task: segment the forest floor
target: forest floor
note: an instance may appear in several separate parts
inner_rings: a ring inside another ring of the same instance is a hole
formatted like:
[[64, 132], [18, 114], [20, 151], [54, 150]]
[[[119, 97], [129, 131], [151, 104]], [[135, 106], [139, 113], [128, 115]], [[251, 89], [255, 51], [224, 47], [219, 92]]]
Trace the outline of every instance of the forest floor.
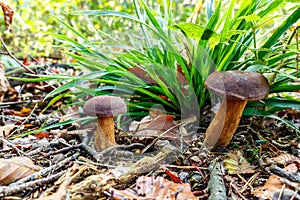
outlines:
[[[182, 141], [174, 136], [182, 131], [179, 125], [186, 124], [183, 131], [189, 132], [189, 118], [186, 123], [154, 109], [145, 119], [136, 122], [123, 130], [116, 128], [116, 138], [117, 146], [98, 152], [93, 149], [93, 133], [95, 129], [95, 123], [80, 123], [79, 119], [83, 116], [82, 105], [67, 107], [68, 99], [63, 96], [44, 111], [51, 99], [43, 98], [60, 85], [47, 82], [29, 82], [13, 81], [5, 82], [5, 72], [1, 78], [10, 89], [2, 91], [0, 138], [0, 198], [7, 199], [184, 199], [249, 199], [300, 199], [300, 143], [300, 135], [297, 131], [281, 121], [267, 118], [254, 117], [243, 117], [233, 138], [227, 147], [209, 151], [203, 148], [204, 133], [211, 120], [211, 110], [209, 105], [205, 106], [201, 112], [200, 124], [197, 128], [197, 132], [186, 140]], [[76, 70], [61, 65], [53, 65], [36, 69], [38, 74], [67, 74], [76, 75]], [[300, 110], [287, 109], [277, 113], [278, 117], [300, 127]], [[24, 73], [15, 72], [10, 76], [25, 77]]]

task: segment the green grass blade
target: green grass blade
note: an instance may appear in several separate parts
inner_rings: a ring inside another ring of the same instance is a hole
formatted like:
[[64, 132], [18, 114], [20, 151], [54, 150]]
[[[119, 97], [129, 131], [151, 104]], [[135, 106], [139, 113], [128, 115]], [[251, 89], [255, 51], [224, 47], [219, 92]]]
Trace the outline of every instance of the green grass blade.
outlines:
[[[262, 47], [263, 48], [269, 49], [272, 45], [274, 45], [281, 36], [294, 24], [300, 19], [300, 7], [292, 13], [277, 29], [271, 36], [264, 44]], [[258, 54], [259, 59], [262, 59], [266, 54], [266, 52], [264, 51], [260, 51]]]

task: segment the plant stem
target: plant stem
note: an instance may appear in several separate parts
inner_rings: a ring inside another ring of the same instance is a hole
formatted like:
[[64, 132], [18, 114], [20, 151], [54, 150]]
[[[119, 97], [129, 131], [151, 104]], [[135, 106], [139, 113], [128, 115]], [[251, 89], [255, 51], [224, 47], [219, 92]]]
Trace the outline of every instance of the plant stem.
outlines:
[[[275, 79], [277, 75], [279, 70], [285, 66], [286, 66], [286, 65], [282, 59], [280, 63], [275, 69], [275, 72], [270, 76], [269, 80], [269, 84], [272, 85], [272, 84]], [[296, 36], [298, 28], [299, 27], [296, 27], [293, 32], [289, 38], [289, 39], [286, 45], [284, 51], [283, 49], [282, 54], [285, 54], [287, 49], [288, 49], [288, 45], [292, 43], [291, 42], [295, 34]], [[297, 51], [296, 57], [296, 61], [298, 64], [297, 60], [297, 57], [298, 53]], [[299, 42], [296, 39], [297, 43]], [[297, 71], [298, 73], [298, 68]]]
[[260, 59], [258, 57], [257, 46], [256, 33], [256, 29], [253, 23], [251, 23], [253, 38], [255, 52], [255, 56], [256, 60]]
[[298, 33], [299, 26], [297, 26], [295, 30], [296, 45], [296, 76], [298, 79], [299, 71], [298, 73], [299, 67], [299, 47], [298, 40], [299, 42], [298, 37], [299, 36]]
[[35, 74], [35, 72], [33, 71], [18, 60], [9, 50], [2, 38], [1, 36], [0, 39], [0, 40], [4, 48], [7, 52], [9, 56], [13, 59], [22, 67], [32, 74]]

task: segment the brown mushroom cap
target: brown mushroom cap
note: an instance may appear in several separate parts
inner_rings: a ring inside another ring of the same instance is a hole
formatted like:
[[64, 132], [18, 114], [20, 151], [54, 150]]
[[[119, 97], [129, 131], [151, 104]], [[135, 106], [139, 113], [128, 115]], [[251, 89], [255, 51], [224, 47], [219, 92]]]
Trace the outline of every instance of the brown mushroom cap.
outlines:
[[98, 96], [90, 99], [86, 102], [83, 108], [85, 113], [86, 114], [91, 116], [106, 117], [112, 116], [120, 114], [125, 113], [127, 112], [127, 108], [125, 103], [123, 99], [119, 97], [111, 96]]
[[235, 70], [231, 70], [233, 71], [217, 72], [212, 73], [208, 76], [205, 82], [205, 87], [212, 92], [220, 96], [230, 100], [258, 100], [262, 99], [268, 95], [269, 89], [269, 85], [267, 79], [262, 75], [258, 73], [252, 72], [247, 72]]

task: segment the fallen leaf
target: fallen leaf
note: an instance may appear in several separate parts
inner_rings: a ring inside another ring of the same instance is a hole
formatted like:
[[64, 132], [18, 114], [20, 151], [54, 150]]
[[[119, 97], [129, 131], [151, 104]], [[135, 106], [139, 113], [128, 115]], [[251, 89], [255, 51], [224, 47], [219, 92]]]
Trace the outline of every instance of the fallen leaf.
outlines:
[[97, 196], [106, 190], [115, 185], [116, 185], [116, 181], [114, 177], [111, 173], [107, 172], [108, 173], [102, 173], [95, 175], [88, 176], [88, 177], [81, 181], [73, 185], [69, 186], [69, 190], [72, 195], [71, 199], [77, 199], [79, 198], [74, 198], [80, 196], [81, 198], [79, 199], [98, 199]]
[[43, 131], [41, 132], [39, 132], [35, 134], [36, 137], [40, 139], [45, 138], [50, 138], [49, 134], [47, 132]]
[[284, 183], [284, 179], [276, 175], [271, 175], [267, 181], [265, 182], [264, 186], [259, 187], [252, 191], [252, 194], [259, 198], [265, 199], [269, 199], [271, 200], [273, 195], [277, 190], [281, 190]]
[[[0, 61], [0, 102], [4, 102], [3, 101], [4, 94], [8, 92], [11, 88], [11, 87], [6, 77], [5, 76], [4, 65], [2, 61]], [[1, 6], [1, 2], [0, 4]]]
[[178, 183], [183, 183], [183, 179], [182, 181], [175, 173], [171, 171], [167, 168], [165, 167], [164, 169], [166, 173], [167, 174], [168, 174], [170, 178], [171, 178], [173, 182]]
[[296, 156], [289, 154], [282, 154], [278, 156], [270, 159], [272, 159], [272, 160], [285, 166], [289, 165], [290, 163], [297, 162], [299, 163], [300, 161], [300, 159]]
[[129, 131], [135, 131], [139, 129], [143, 129], [145, 127], [153, 120], [151, 116], [146, 116], [142, 118], [141, 121], [134, 121], [130, 124], [129, 129]]
[[148, 83], [152, 84], [156, 84], [156, 81], [148, 75], [148, 73], [140, 67], [136, 66], [134, 67], [129, 69], [130, 72], [134, 74], [141, 79]]
[[245, 174], [254, 173], [254, 169], [253, 168], [246, 160], [243, 156], [241, 152], [242, 151], [235, 150], [237, 151], [231, 151], [225, 155], [228, 157], [225, 159], [224, 164], [225, 169], [227, 169], [229, 174]]
[[30, 114], [32, 111], [32, 109], [23, 107], [20, 111], [20, 112], [26, 116]]
[[[252, 191], [253, 192], [251, 193], [257, 197], [264, 199], [273, 199], [273, 197], [276, 193], [277, 192], [282, 190], [284, 184], [285, 189], [294, 189], [285, 182], [284, 178], [282, 178], [276, 175], [271, 175], [268, 180], [267, 180], [263, 186], [259, 187]], [[282, 154], [282, 155], [272, 158], [281, 162], [283, 161], [285, 162], [288, 160], [292, 160], [295, 158], [291, 155], [287, 154]], [[299, 170], [298, 169], [295, 163], [292, 163], [284, 167], [284, 171], [285, 170], [288, 172], [296, 172]]]
[[6, 26], [6, 30], [10, 32], [11, 32], [11, 26], [12, 24], [14, 11], [7, 5], [5, 5], [5, 4], [1, 2], [0, 5], [1, 6], [3, 11], [5, 24]]
[[190, 184], [186, 183], [181, 184], [175, 183], [171, 181], [166, 180], [162, 177], [157, 177], [151, 176], [153, 177], [140, 176], [136, 182], [136, 186], [134, 190], [133, 189], [117, 190], [111, 187], [109, 192], [113, 193], [112, 199], [118, 200], [126, 198], [127, 199], [148, 199], [173, 200], [177, 199], [194, 200], [198, 199], [191, 191]]
[[26, 157], [13, 157], [15, 158], [7, 159], [0, 159], [0, 184], [2, 185], [6, 185], [16, 181], [29, 175], [35, 172], [40, 170], [41, 168], [35, 165], [32, 161], [32, 160]]
[[0, 126], [0, 138], [3, 138], [7, 137], [10, 133], [16, 126], [12, 124], [6, 124], [8, 125]]
[[148, 113], [151, 115], [146, 116], [140, 121], [133, 121], [129, 127], [129, 131], [134, 131], [134, 133], [135, 137], [139, 140], [143, 140], [146, 138], [150, 138], [157, 137], [164, 133], [163, 137], [168, 137], [172, 138], [176, 136], [175, 135], [174, 132], [178, 132], [178, 128], [176, 126], [176, 122], [174, 121], [174, 117], [173, 115], [165, 114], [159, 109], [153, 109]]
[[174, 126], [175, 125], [174, 120], [174, 116], [170, 115], [161, 115], [157, 117], [150, 123], [145, 127], [144, 128], [144, 129], [153, 130], [167, 130]]

